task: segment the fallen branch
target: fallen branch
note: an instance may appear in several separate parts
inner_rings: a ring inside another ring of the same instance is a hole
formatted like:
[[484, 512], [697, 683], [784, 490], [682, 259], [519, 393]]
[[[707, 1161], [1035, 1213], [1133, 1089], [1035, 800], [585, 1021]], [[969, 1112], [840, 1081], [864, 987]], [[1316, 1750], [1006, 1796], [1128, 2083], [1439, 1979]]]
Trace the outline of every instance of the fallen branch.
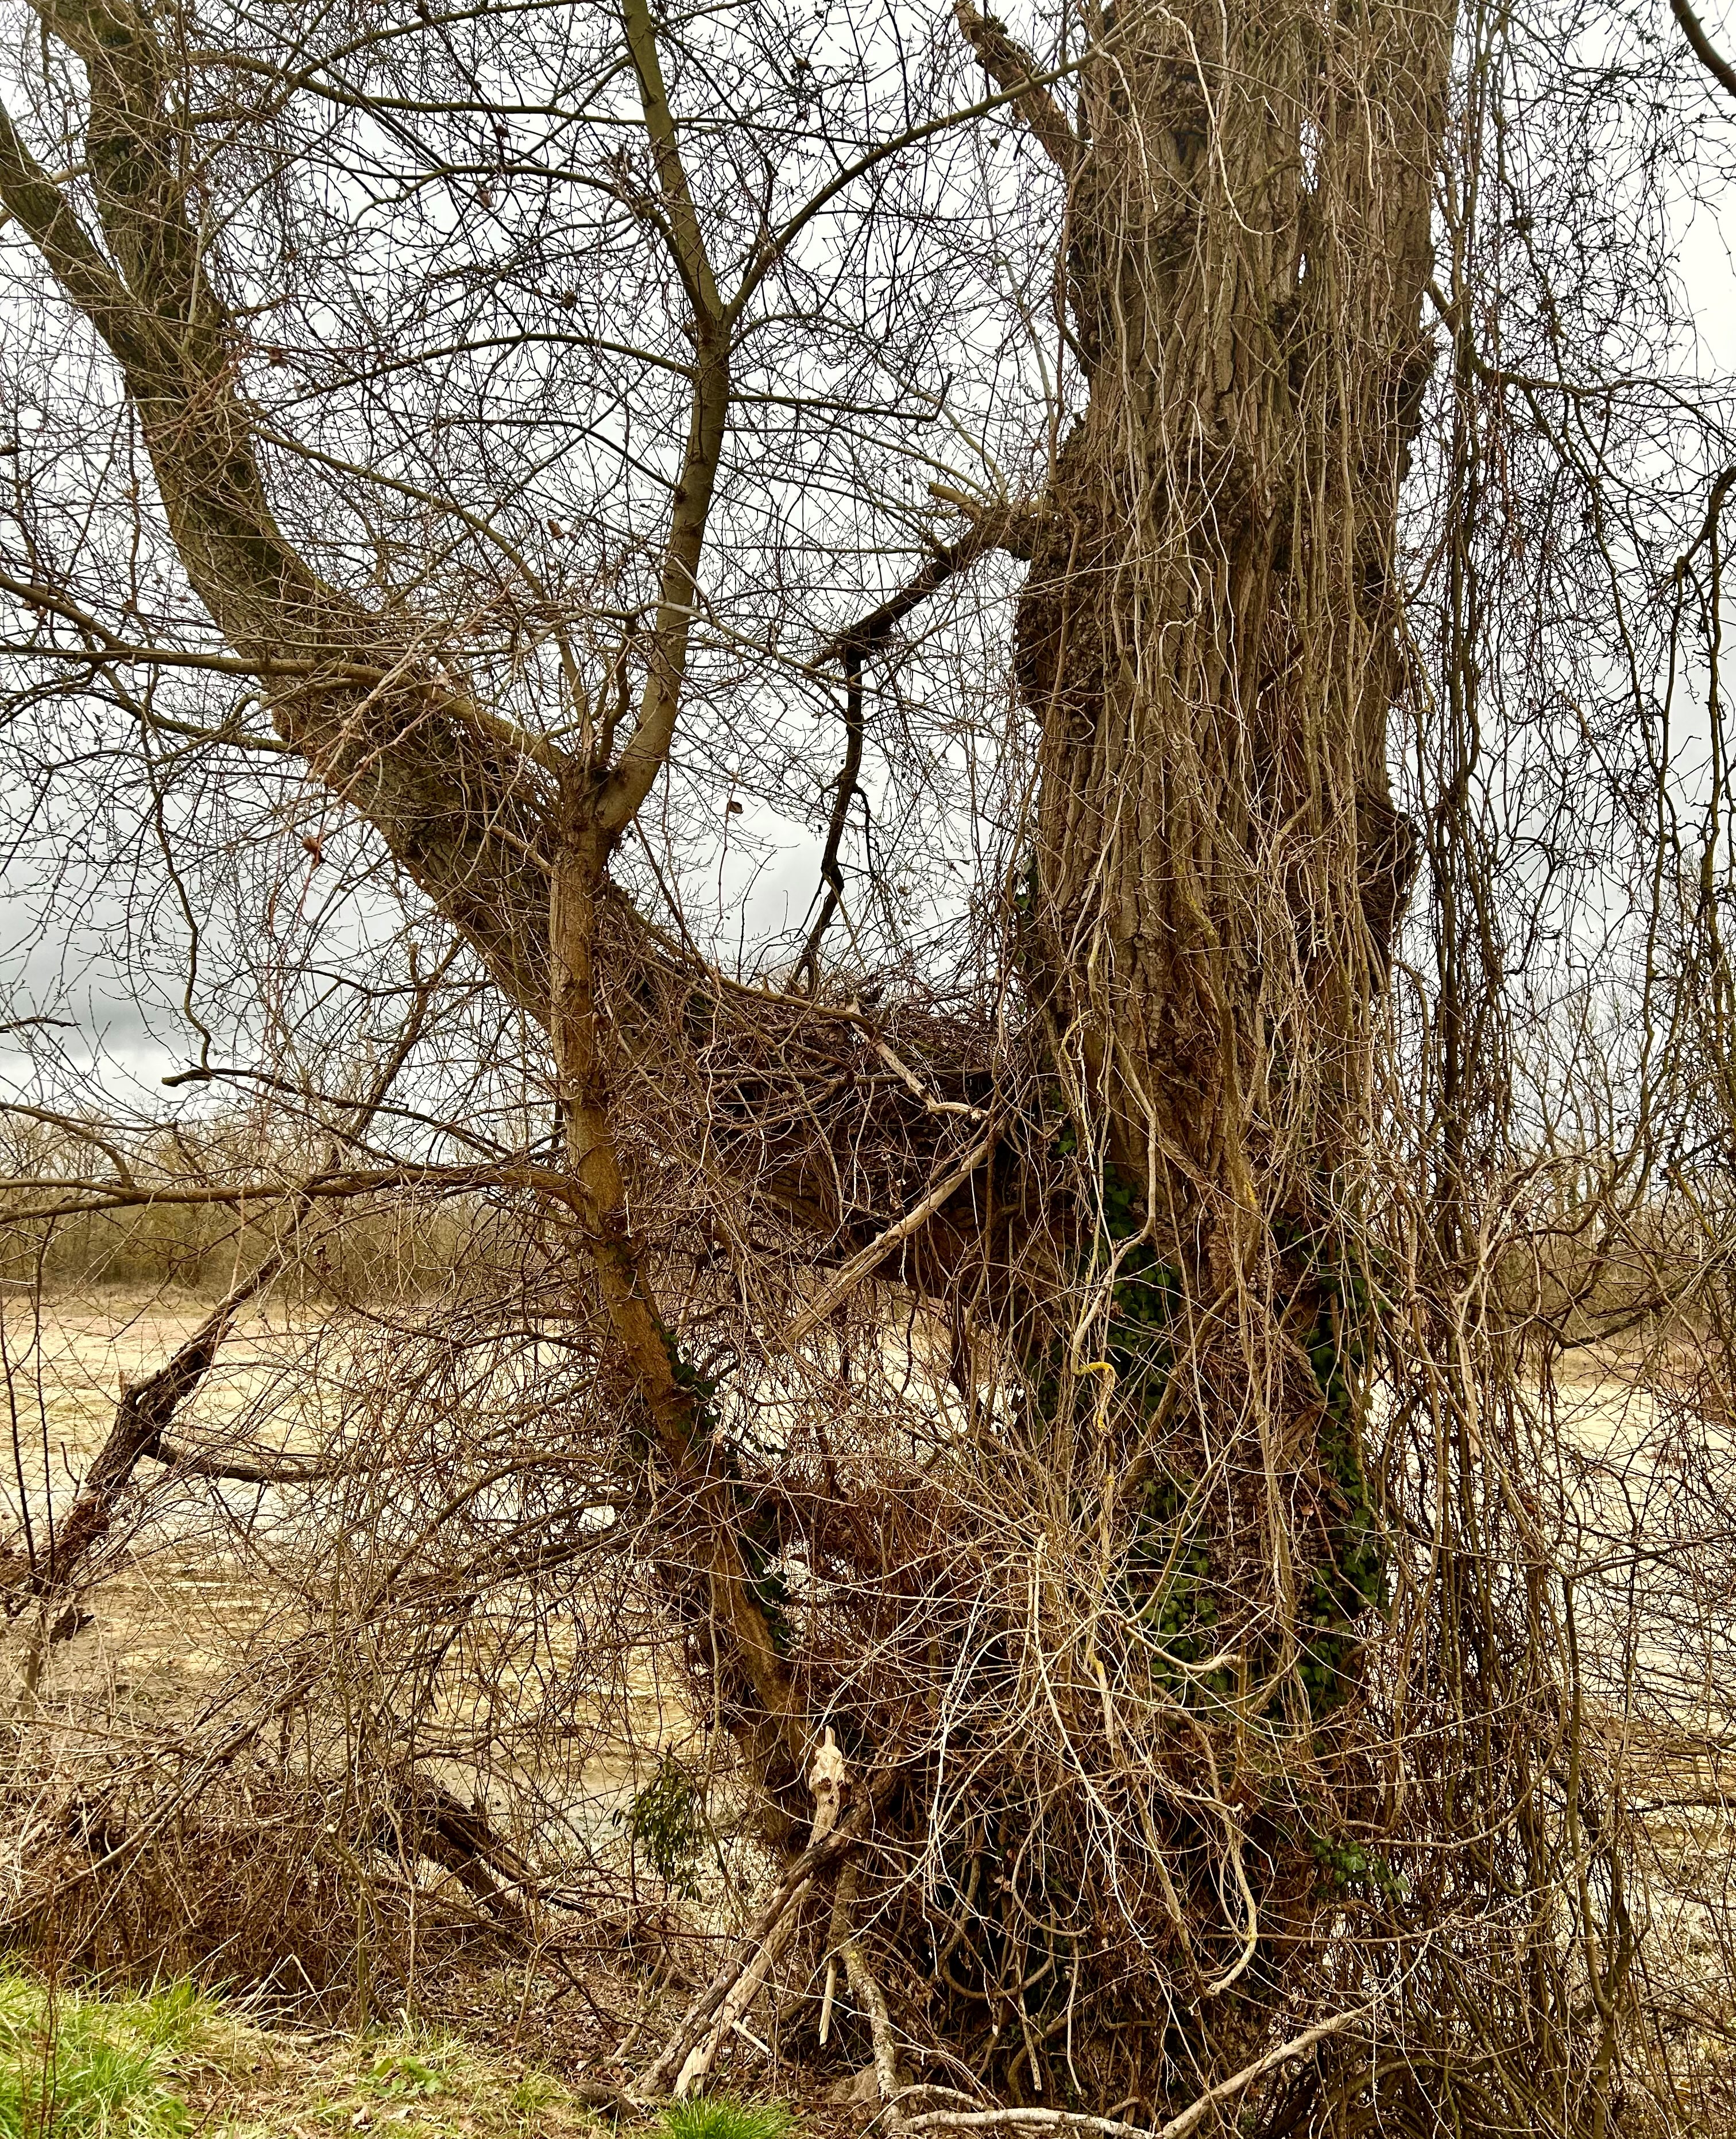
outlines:
[[[13, 1618], [27, 1603], [64, 1591], [111, 1526], [121, 1498], [140, 1460], [154, 1460], [192, 1476], [263, 1485], [305, 1482], [333, 1474], [333, 1466], [309, 1459], [227, 1457], [171, 1443], [165, 1438], [180, 1409], [197, 1394], [242, 1309], [270, 1287], [291, 1259], [295, 1228], [307, 1215], [318, 1186], [310, 1183], [276, 1199], [283, 1231], [252, 1271], [233, 1285], [197, 1329], [166, 1363], [138, 1383], [124, 1380], [113, 1424], [57, 1533], [50, 1517], [47, 1551], [37, 1554], [27, 1513], [21, 1544], [0, 1551], [0, 1586], [12, 1589], [4, 1608]], [[454, 947], [418, 986], [410, 1014], [367, 1094], [351, 1109], [346, 1134], [359, 1138], [372, 1123], [425, 1030], [434, 992], [457, 954]], [[114, 1192], [125, 1200], [153, 1201], [157, 1191], [137, 1192], [129, 1176]], [[125, 1160], [110, 1150], [110, 1156], [125, 1177]], [[214, 1191], [210, 1198], [221, 1201], [229, 1192]]]
[[1041, 2107], [999, 2108], [980, 2111], [939, 2110], [910, 2117], [900, 2127], [904, 2136], [934, 2132], [1077, 2133], [1094, 2139], [1186, 2139], [1213, 2107], [1240, 2093], [1258, 2080], [1372, 2014], [1377, 2006], [1372, 2003], [1313, 2026], [1268, 2052], [1210, 2088], [1180, 2113], [1154, 2130], [1100, 2116]]
[[535, 1890], [529, 1866], [496, 1833], [483, 1813], [467, 1805], [435, 1779], [418, 1773], [409, 1779], [395, 1814], [396, 1838], [403, 1847], [449, 1871], [493, 1918], [521, 1927], [525, 1910], [508, 1885]]
[[0, 1559], [0, 1580], [12, 1588], [7, 1610], [13, 1615], [29, 1600], [42, 1599], [65, 1590], [111, 1526], [120, 1499], [139, 1461], [150, 1456], [166, 1462], [175, 1459], [164, 1451], [164, 1432], [183, 1402], [197, 1392], [240, 1309], [270, 1284], [284, 1265], [285, 1250], [274, 1249], [250, 1275], [234, 1286], [168, 1362], [139, 1383], [124, 1383], [113, 1423], [56, 1534], [51, 1530], [46, 1552], [37, 1554], [29, 1536]]
[[857, 1867], [853, 1862], [841, 1870], [837, 1884], [829, 1936], [831, 1951], [844, 1960], [847, 1982], [856, 2004], [869, 2024], [875, 2075], [883, 2109], [883, 2121], [888, 2129], [902, 2127], [900, 2099], [904, 2091], [895, 2039], [883, 1990], [871, 1969], [851, 1921], [857, 1889]]
[[800, 1902], [812, 1886], [811, 1877], [794, 1891], [776, 1923], [756, 1946], [723, 2000], [708, 2030], [691, 2048], [676, 2078], [672, 2093], [679, 2100], [689, 2096], [709, 2077], [726, 2039], [733, 2032], [746, 2033], [742, 2022], [771, 1969], [787, 1949], [799, 1922]]
[[784, 1342], [791, 1348], [801, 1342], [902, 1243], [912, 1237], [990, 1155], [1000, 1137], [1000, 1124], [995, 1123], [959, 1164], [904, 1216], [894, 1222], [841, 1267], [814, 1301], [796, 1315], [786, 1330]]
[[159, 1438], [140, 1452], [144, 1458], [168, 1466], [179, 1476], [264, 1486], [281, 1486], [328, 1481], [345, 1474], [354, 1466], [347, 1461], [279, 1455], [255, 1456], [202, 1451]]
[[762, 1948], [775, 1937], [787, 1915], [792, 1922], [816, 1875], [853, 1847], [863, 1816], [863, 1808], [854, 1808], [829, 1833], [812, 1843], [792, 1866], [726, 1965], [694, 2000], [663, 2051], [637, 2083], [633, 2092], [638, 2097], [653, 2098], [669, 2087], [672, 2077], [684, 2068], [692, 2051], [709, 2031], [712, 2021], [741, 1981], [755, 1965]]

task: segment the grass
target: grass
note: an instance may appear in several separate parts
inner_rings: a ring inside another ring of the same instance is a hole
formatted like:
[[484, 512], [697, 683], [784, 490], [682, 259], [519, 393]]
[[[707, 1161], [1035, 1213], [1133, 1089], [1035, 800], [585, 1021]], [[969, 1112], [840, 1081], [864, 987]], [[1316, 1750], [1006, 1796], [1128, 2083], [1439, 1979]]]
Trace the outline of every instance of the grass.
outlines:
[[702, 2095], [670, 2103], [661, 2112], [660, 2120], [669, 2139], [784, 2139], [790, 2123], [789, 2112], [775, 2103], [746, 2104], [726, 2095]]
[[545, 2073], [503, 2068], [455, 2037], [413, 2029], [375, 2031], [339, 2042], [315, 2070], [302, 2067], [291, 2076], [288, 2094], [259, 2105], [252, 2116], [229, 2125], [239, 2139], [266, 2139], [282, 2129], [390, 2132], [398, 2139], [549, 2139], [549, 2135], [590, 2135], [600, 2128], [560, 2083]]
[[[13, 1971], [0, 1974], [0, 2139], [193, 2139], [193, 2135], [223, 2134], [224, 2139], [335, 2139], [338, 2133], [394, 2139], [601, 2139], [607, 2130], [552, 2076], [504, 2065], [456, 2038], [408, 2026], [338, 2037], [257, 2027], [182, 1984], [135, 1996], [104, 1997], [57, 1988]], [[747, 2112], [744, 2125], [696, 2129], [682, 2139], [781, 2139], [783, 2122], [753, 2122], [762, 2112]]]
[[209, 2005], [183, 1985], [144, 1995], [105, 2001], [54, 1991], [18, 1974], [0, 1976], [0, 2139], [178, 2139], [190, 2122], [188, 2106], [178, 2083], [178, 2062], [208, 2026]]

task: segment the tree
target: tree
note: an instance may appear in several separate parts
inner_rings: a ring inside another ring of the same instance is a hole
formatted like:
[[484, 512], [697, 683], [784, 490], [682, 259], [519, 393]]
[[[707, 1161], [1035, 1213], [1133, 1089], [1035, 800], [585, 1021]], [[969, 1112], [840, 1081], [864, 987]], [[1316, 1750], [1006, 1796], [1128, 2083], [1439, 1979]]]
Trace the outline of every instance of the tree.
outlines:
[[[1403, 1549], [1405, 1490], [1366, 1461], [1377, 1357], [1408, 1315], [1465, 1483], [1482, 1461], [1476, 1393], [1525, 1372], [1480, 1328], [1465, 1365], [1469, 1293], [1486, 1265], [1454, 1040], [1427, 1056], [1426, 1177], [1401, 1225], [1378, 1097], [1403, 1047], [1380, 1051], [1420, 836], [1394, 802], [1398, 738], [1427, 725], [1401, 507], [1427, 406], [1434, 468], [1481, 383], [1465, 254], [1435, 278], [1436, 196], [1478, 160], [1447, 134], [1457, 23], [1446, 2], [1131, 8], [1037, 23], [1034, 44], [961, 0], [954, 25], [758, 8], [282, 11], [38, 0], [25, 100], [0, 124], [0, 192], [48, 330], [84, 335], [42, 361], [87, 397], [57, 468], [35, 453], [3, 590], [22, 620], [20, 699], [138, 781], [161, 881], [208, 969], [252, 949], [212, 942], [186, 881], [237, 868], [249, 811], [304, 812], [303, 908], [320, 870], [342, 871], [353, 931], [384, 929], [389, 885], [416, 930], [384, 945], [364, 1011], [389, 1073], [339, 1092], [307, 1050], [314, 1009], [231, 1001], [252, 1069], [329, 1146], [297, 1168], [208, 1170], [196, 1191], [130, 1168], [111, 1130], [54, 1114], [113, 1171], [24, 1187], [16, 1223], [179, 1195], [301, 1213], [394, 1192], [483, 1197], [519, 1216], [536, 1246], [490, 1341], [560, 1309], [577, 1319], [574, 1416], [554, 1433], [587, 1460], [539, 1520], [577, 1556], [581, 1517], [606, 1503], [660, 1569], [700, 1704], [734, 1734], [770, 1843], [790, 1861], [767, 1911], [653, 2073], [691, 2083], [789, 1942], [842, 1955], [895, 2094], [900, 2034], [1049, 2103], [1214, 2114], [1257, 2089], [1282, 2120], [1313, 2113], [1323, 2044], [1357, 2042], [1420, 1970], [1442, 2000], [1405, 2088], [1344, 2048], [1373, 2114], [1422, 2117], [1429, 2072], [1467, 2071], [1480, 2115], [1543, 2097], [1606, 2112], [1631, 1941], [1607, 1838], [1580, 1848], [1582, 1924], [1430, 1945], [1390, 1838], [1405, 1700], [1368, 1647]], [[696, 903], [768, 808], [824, 823], [812, 920], [731, 971]], [[1543, 1694], [1496, 1686], [1494, 1653], [1537, 1642], [1540, 1603], [1464, 1606], [1446, 1645], [1455, 1728], [1475, 1740]], [[1423, 844], [1443, 913], [1465, 853], [1466, 771], [1436, 790]], [[824, 1727], [846, 1752], [853, 1802], [812, 1841], [804, 1786]], [[1527, 1830], [1533, 1740], [1489, 1762], [1491, 1834]], [[789, 709], [842, 690], [842, 769], [818, 781]], [[195, 1098], [241, 1077], [190, 965]], [[101, 1494], [166, 1444], [164, 1404], [131, 1397]], [[944, 892], [949, 781], [978, 781], [968, 895]], [[894, 1415], [877, 1388], [891, 1298], [925, 1333]], [[845, 871], [853, 812], [902, 813], [896, 864]], [[169, 1416], [262, 1279], [249, 1275], [163, 1387]], [[1513, 2009], [1546, 2044], [1545, 2076], [1484, 2070]], [[1434, 1545], [1439, 1573], [1499, 1563], [1500, 1525]], [[922, 868], [937, 925], [925, 946], [897, 909], [897, 866]], [[1535, 2014], [1570, 2003], [1578, 1936], [1598, 2019], [1585, 2033]], [[999, 709], [972, 633], [1009, 652], [1016, 702]], [[1475, 505], [1449, 543], [1461, 624]], [[80, 1571], [25, 1554], [28, 1588], [55, 1593]], [[1385, 1928], [1347, 1938], [1347, 1887]]]

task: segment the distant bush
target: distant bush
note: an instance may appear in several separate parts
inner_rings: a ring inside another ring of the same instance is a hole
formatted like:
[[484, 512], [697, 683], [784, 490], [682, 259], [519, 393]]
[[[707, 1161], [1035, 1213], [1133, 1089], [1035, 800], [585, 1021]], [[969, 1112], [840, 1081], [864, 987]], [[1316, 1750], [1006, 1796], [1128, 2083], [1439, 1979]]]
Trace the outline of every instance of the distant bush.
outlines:
[[[276, 1235], [273, 1225], [238, 1219], [231, 1207], [163, 1202], [56, 1221], [7, 1224], [0, 1206], [0, 1282], [9, 1293], [40, 1288], [46, 1293], [172, 1288], [203, 1297], [217, 1295], [258, 1262]], [[456, 1275], [474, 1278], [508, 1267], [515, 1252], [514, 1229], [478, 1197], [439, 1203], [425, 1201], [354, 1205], [341, 1211], [323, 1211], [302, 1228], [306, 1245], [295, 1256], [289, 1285], [301, 1293], [363, 1300], [421, 1295], [447, 1288]]]
[[[216, 1118], [193, 1132], [158, 1133], [137, 1140], [125, 1153], [134, 1181], [160, 1199], [56, 1218], [39, 1215], [59, 1183], [114, 1177], [112, 1160], [71, 1129], [28, 1122], [7, 1123], [0, 1146], [0, 1289], [55, 1292], [170, 1288], [211, 1297], [259, 1263], [286, 1224], [286, 1201], [274, 1195], [248, 1204], [178, 1200], [186, 1191], [240, 1182], [282, 1182], [286, 1193], [320, 1162], [312, 1153], [245, 1125]], [[367, 1300], [423, 1295], [520, 1267], [521, 1233], [510, 1212], [473, 1193], [446, 1197], [400, 1192], [320, 1205], [301, 1223], [288, 1285], [306, 1295]]]

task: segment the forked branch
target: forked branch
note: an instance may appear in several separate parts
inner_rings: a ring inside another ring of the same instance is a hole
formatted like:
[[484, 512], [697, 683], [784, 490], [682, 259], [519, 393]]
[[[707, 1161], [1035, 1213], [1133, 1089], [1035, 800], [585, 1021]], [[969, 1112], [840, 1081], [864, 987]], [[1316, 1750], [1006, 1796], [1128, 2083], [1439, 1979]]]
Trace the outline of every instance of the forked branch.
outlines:
[[932, 495], [966, 510], [972, 521], [966, 532], [951, 543], [936, 547], [928, 561], [897, 591], [828, 643], [818, 656], [819, 663], [842, 663], [846, 680], [845, 756], [835, 792], [819, 871], [825, 893], [795, 968], [795, 979], [815, 992], [819, 983], [818, 950], [843, 898], [841, 852], [851, 802], [858, 791], [864, 741], [862, 673], [865, 659], [888, 640], [902, 620], [951, 579], [996, 549], [1028, 560], [1040, 516], [1040, 507], [1003, 503], [985, 507], [957, 493], [932, 487]]

